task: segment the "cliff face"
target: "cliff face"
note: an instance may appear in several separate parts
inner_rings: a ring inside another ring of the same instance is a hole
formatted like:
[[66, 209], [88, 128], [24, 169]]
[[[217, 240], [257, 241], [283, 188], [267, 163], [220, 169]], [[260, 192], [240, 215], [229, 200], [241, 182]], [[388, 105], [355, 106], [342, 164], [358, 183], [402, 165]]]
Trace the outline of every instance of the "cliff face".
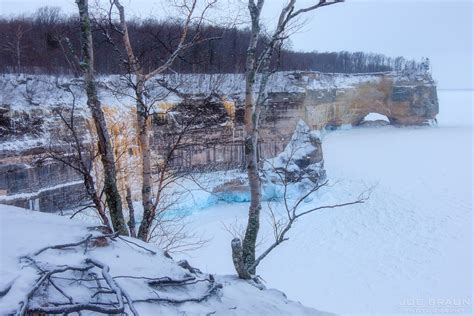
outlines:
[[[368, 113], [378, 113], [386, 116], [392, 125], [428, 125], [438, 114], [438, 103], [435, 83], [428, 73], [411, 74], [393, 73], [366, 74], [362, 75], [325, 74], [314, 72], [286, 72], [274, 74], [268, 90], [268, 101], [262, 114], [260, 155], [265, 158], [274, 157], [282, 151], [288, 143], [299, 121], [303, 120], [312, 129], [332, 129], [344, 125], [359, 126]], [[76, 204], [68, 196], [79, 195], [82, 188], [78, 175], [52, 161], [36, 163], [37, 158], [46, 152], [62, 132], [56, 112], [58, 108], [71, 108], [72, 96], [61, 87], [72, 86], [79, 117], [87, 116], [85, 97], [80, 86], [81, 80], [66, 78], [53, 78], [45, 76], [4, 76], [0, 78], [0, 165], [0, 203], [17, 205], [47, 211], [53, 211]], [[150, 137], [157, 157], [166, 149], [173, 133], [173, 125], [159, 113], [161, 108], [173, 106], [173, 113], [183, 112], [183, 105], [202, 106], [196, 101], [212, 94], [217, 101], [216, 111], [224, 113], [220, 121], [205, 130], [195, 128], [185, 138], [186, 145], [176, 151], [173, 166], [183, 168], [235, 168], [243, 165], [243, 103], [244, 79], [242, 75], [191, 75], [187, 76], [168, 76], [167, 80], [172, 85], [180, 87], [180, 94], [167, 94], [159, 106], [154, 120], [153, 133]], [[121, 110], [133, 107], [132, 93], [117, 76], [102, 78], [100, 95], [104, 104]], [[160, 84], [148, 87], [151, 94], [165, 93]]]
[[370, 81], [362, 80], [350, 87], [319, 89], [308, 89], [304, 102], [306, 120], [316, 129], [330, 126], [338, 126], [347, 124], [357, 127], [368, 113], [378, 113], [386, 116], [392, 125], [425, 125], [435, 118], [439, 111], [436, 88], [433, 82], [429, 79], [422, 78], [415, 80], [388, 74], [384, 75], [377, 75]]
[[[365, 117], [372, 112], [385, 115], [391, 124], [396, 126], [419, 125], [428, 125], [435, 119], [439, 110], [435, 83], [428, 74], [412, 74], [386, 73], [357, 75], [327, 74], [311, 72], [276, 73], [275, 85], [270, 86], [266, 108], [262, 112], [259, 151], [263, 158], [273, 157], [282, 151], [288, 142], [299, 120], [305, 121], [313, 130], [332, 129], [346, 125], [356, 126], [363, 125]], [[240, 166], [243, 161], [242, 143], [243, 139], [243, 88], [234, 81], [223, 85], [223, 89], [217, 92], [233, 103], [235, 113], [230, 124], [225, 127], [207, 130], [191, 137], [195, 139], [206, 139], [206, 146], [192, 141], [186, 150], [178, 151], [179, 160], [178, 165], [190, 167], [214, 165]], [[164, 137], [155, 137], [155, 148], [159, 151], [167, 145], [163, 143]], [[197, 89], [202, 96], [208, 93], [205, 88]], [[160, 134], [160, 126], [155, 126], [155, 135]]]
[[[85, 195], [83, 182], [78, 174], [71, 168], [59, 163], [41, 163], [32, 161], [30, 164], [21, 164], [4, 162], [0, 167], [0, 204], [12, 205], [33, 210], [40, 210], [44, 212], [54, 212], [60, 210], [64, 210], [77, 205], [84, 201]], [[28, 160], [33, 158], [25, 158]]]

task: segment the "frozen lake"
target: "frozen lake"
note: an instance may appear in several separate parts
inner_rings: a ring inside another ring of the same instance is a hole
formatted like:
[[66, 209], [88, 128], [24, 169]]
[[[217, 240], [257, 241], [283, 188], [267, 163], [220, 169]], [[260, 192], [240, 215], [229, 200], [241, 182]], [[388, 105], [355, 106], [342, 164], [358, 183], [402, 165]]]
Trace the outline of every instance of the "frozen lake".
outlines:
[[[352, 199], [366, 188], [375, 185], [370, 199], [366, 204], [315, 213], [297, 222], [289, 236], [290, 240], [273, 252], [261, 265], [258, 271], [269, 287], [275, 287], [285, 292], [289, 298], [318, 309], [341, 314], [407, 314], [422, 310], [431, 314], [471, 313], [472, 285], [472, 123], [473, 91], [439, 91], [440, 106], [439, 127], [397, 128], [393, 127], [371, 128], [359, 128], [329, 133], [324, 137], [323, 146], [328, 177], [335, 185], [308, 204], [340, 202]], [[231, 235], [223, 226], [244, 222], [248, 203], [235, 204], [221, 204], [196, 212], [192, 216], [195, 229], [212, 239], [207, 245], [191, 254], [192, 263], [206, 271], [223, 274], [234, 274], [230, 251]], [[265, 217], [262, 221], [262, 243], [268, 242], [272, 237], [270, 228]]]

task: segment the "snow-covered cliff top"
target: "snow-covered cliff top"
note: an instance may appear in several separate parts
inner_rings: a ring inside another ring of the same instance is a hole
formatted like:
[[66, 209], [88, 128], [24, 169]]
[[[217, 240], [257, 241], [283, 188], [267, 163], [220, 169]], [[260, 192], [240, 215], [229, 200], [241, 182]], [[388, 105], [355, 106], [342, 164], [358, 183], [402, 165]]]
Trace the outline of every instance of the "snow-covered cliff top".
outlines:
[[[2, 74], [0, 78], [0, 107], [8, 106], [12, 110], [20, 110], [33, 111], [37, 109], [62, 105], [71, 105], [73, 93], [76, 98], [76, 106], [84, 106], [86, 99], [82, 87], [82, 79], [65, 76], [31, 75], [22, 74], [18, 75]], [[243, 98], [245, 83], [243, 74], [194, 74], [192, 75], [167, 75], [150, 80], [147, 85], [147, 95], [149, 103], [177, 103], [185, 96], [206, 96], [214, 93], [234, 100]], [[434, 85], [433, 79], [427, 74], [418, 74], [408, 75], [400, 73], [350, 74], [333, 74], [327, 73], [291, 71], [293, 72], [278, 72], [272, 75], [268, 89], [268, 93], [303, 93], [308, 90], [331, 89], [345, 89], [359, 85], [377, 82], [384, 78], [389, 78], [399, 85]], [[115, 75], [98, 77], [101, 101], [105, 104], [111, 106], [128, 106], [134, 104], [134, 94], [130, 86], [131, 78]], [[165, 81], [167, 87], [171, 88], [172, 92], [164, 87]]]

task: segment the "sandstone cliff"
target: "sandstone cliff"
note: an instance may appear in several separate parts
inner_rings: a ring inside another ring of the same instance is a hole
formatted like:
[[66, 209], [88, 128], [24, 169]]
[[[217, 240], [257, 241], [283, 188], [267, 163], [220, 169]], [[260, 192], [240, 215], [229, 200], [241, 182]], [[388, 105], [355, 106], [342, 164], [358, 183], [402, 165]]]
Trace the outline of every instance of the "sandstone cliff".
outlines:
[[[262, 115], [260, 154], [263, 158], [271, 158], [282, 152], [288, 143], [299, 120], [303, 120], [312, 129], [331, 129], [346, 125], [358, 126], [368, 113], [378, 113], [386, 116], [392, 125], [425, 125], [435, 118], [438, 112], [438, 103], [435, 82], [428, 73], [331, 74], [312, 72], [282, 72], [274, 74], [269, 88], [267, 105]], [[87, 114], [81, 80], [67, 77], [53, 78], [48, 76], [2, 75], [0, 79], [0, 165], [0, 202], [48, 211], [52, 211], [75, 204], [68, 198], [81, 190], [80, 177], [71, 170], [67, 171], [50, 161], [36, 163], [37, 158], [50, 147], [58, 144], [58, 137], [61, 133], [61, 125], [56, 113], [58, 108], [71, 108], [72, 96], [65, 88], [70, 88], [74, 93], [79, 121], [82, 125]], [[240, 167], [243, 163], [243, 103], [244, 79], [242, 75], [170, 75], [166, 78], [169, 86], [175, 89], [175, 93], [167, 93], [163, 87], [163, 81], [157, 80], [150, 83], [149, 93], [160, 97], [157, 103], [151, 142], [157, 156], [168, 146], [169, 137], [163, 137], [164, 133], [169, 136], [173, 133], [173, 127], [164, 112], [170, 109], [178, 116], [185, 106], [200, 106], [199, 100], [213, 96], [213, 112], [220, 112], [220, 120], [213, 126], [203, 131], [196, 127], [186, 138], [186, 145], [176, 151], [172, 166], [183, 168], [207, 168], [220, 169]], [[120, 112], [133, 107], [133, 94], [119, 76], [101, 77], [101, 98], [104, 104]]]

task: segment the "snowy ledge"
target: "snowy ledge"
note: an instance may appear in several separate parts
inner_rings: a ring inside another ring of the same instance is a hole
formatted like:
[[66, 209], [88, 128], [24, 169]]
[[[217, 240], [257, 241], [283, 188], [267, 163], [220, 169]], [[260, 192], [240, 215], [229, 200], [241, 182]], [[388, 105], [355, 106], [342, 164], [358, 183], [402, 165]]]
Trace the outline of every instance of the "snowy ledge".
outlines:
[[[110, 291], [120, 289], [124, 292], [123, 307], [125, 312], [137, 315], [246, 315], [252, 314], [265, 315], [330, 315], [288, 300], [282, 292], [271, 289], [259, 289], [250, 283], [238, 279], [234, 276], [219, 276], [207, 275], [186, 269], [165, 255], [161, 249], [131, 238], [104, 238], [102, 233], [85, 225], [60, 216], [31, 211], [11, 206], [0, 205], [1, 239], [0, 284], [0, 314], [4, 315], [21, 311], [26, 302], [31, 307], [56, 309], [68, 305], [92, 302], [96, 305], [112, 306], [114, 297]], [[114, 284], [108, 291], [104, 285], [102, 292], [91, 297], [90, 283], [84, 275], [74, 271], [61, 272], [54, 275], [54, 286], [41, 286], [32, 292], [33, 287], [45, 277], [45, 272], [64, 268], [65, 266], [79, 268], [84, 267], [95, 268], [97, 275], [104, 275], [100, 282], [106, 284], [108, 273], [111, 277], [110, 284]], [[78, 245], [61, 248], [44, 248], [52, 245], [75, 243]], [[96, 269], [103, 263], [111, 270], [104, 274], [104, 269]], [[170, 284], [167, 280], [180, 280], [180, 286]], [[70, 282], [72, 278], [80, 278], [80, 282]], [[132, 307], [128, 304], [128, 299], [133, 302]], [[95, 314], [89, 311], [82, 315]], [[156, 281], [154, 285], [150, 278]]]
[[[81, 87], [83, 83], [82, 79], [68, 76], [33, 75], [25, 74], [0, 74], [0, 107], [7, 104], [13, 111], [33, 111], [39, 108], [60, 106], [66, 104], [71, 104], [72, 100], [71, 94], [60, 87], [70, 86], [77, 98], [78, 107], [85, 106], [86, 102], [86, 95]], [[376, 83], [385, 78], [394, 82], [397, 86], [412, 87], [417, 85], [432, 86], [436, 84], [428, 73], [417, 73], [409, 74], [402, 72], [389, 72], [358, 74], [326, 73], [312, 71], [287, 71], [273, 73], [266, 91], [270, 93], [302, 93], [313, 90], [342, 89], [350, 89], [359, 85]], [[191, 96], [207, 95], [215, 93], [234, 100], [243, 99], [245, 90], [244, 74], [171, 74], [159, 77], [147, 83], [147, 91], [162, 103], [179, 103], [184, 95]], [[134, 94], [125, 78], [118, 75], [109, 75], [105, 76], [98, 76], [100, 98], [104, 105], [122, 107], [134, 104]], [[167, 85], [177, 90], [181, 94], [171, 93], [159, 83], [166, 80]]]

